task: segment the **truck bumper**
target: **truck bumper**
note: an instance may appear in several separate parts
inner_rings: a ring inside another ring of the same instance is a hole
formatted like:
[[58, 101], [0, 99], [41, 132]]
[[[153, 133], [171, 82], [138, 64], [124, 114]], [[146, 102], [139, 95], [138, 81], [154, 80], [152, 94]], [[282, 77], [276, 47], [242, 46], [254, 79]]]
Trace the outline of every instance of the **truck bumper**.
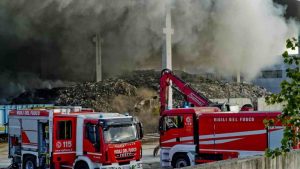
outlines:
[[107, 165], [105, 166], [101, 165], [95, 166], [95, 168], [104, 169], [142, 169], [142, 162], [140, 161], [131, 161], [130, 164], [124, 165], [119, 165], [118, 163], [114, 163], [111, 165]]

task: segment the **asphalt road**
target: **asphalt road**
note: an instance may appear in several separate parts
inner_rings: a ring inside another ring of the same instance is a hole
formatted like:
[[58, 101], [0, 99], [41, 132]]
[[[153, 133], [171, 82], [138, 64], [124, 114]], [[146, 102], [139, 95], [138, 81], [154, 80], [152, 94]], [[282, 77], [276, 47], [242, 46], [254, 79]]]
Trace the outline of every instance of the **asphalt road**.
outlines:
[[144, 143], [142, 147], [143, 149], [143, 157], [142, 159], [144, 164], [143, 167], [145, 169], [152, 169], [150, 168], [156, 169], [160, 168], [159, 158], [159, 154], [155, 157], [153, 157], [153, 152], [154, 148], [158, 145], [158, 142], [152, 142], [150, 143]]
[[[153, 150], [158, 143], [156, 142], [149, 142], [143, 144], [143, 157], [142, 159], [144, 164], [144, 168], [147, 169], [153, 168], [154, 169], [159, 168], [159, 155], [155, 157], [153, 157]], [[5, 168], [10, 165], [10, 159], [8, 159], [8, 145], [5, 143], [1, 143], [0, 146], [0, 168]]]

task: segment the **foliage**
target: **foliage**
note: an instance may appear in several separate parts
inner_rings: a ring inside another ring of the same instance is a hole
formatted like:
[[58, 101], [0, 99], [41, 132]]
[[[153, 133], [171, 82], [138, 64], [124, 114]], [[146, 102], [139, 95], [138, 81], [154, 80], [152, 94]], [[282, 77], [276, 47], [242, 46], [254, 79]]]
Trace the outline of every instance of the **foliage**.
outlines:
[[[274, 158], [279, 155], [285, 154], [287, 152], [291, 151], [292, 148], [297, 145], [300, 139], [300, 133], [299, 131], [300, 123], [300, 72], [299, 67], [300, 57], [296, 55], [290, 55], [286, 50], [282, 55], [285, 64], [288, 65], [286, 72], [288, 79], [281, 82], [281, 92], [278, 94], [272, 94], [271, 96], [267, 97], [266, 101], [268, 104], [272, 104], [279, 103], [283, 104], [283, 108], [282, 115], [278, 116], [278, 120], [281, 121], [282, 125], [285, 126], [284, 131], [283, 139], [281, 141], [281, 147], [272, 150], [267, 148], [266, 152], [266, 156]], [[296, 50], [299, 45], [296, 38], [286, 40], [286, 49]], [[277, 123], [273, 120], [269, 120], [264, 123], [268, 126], [272, 126], [272, 124]]]

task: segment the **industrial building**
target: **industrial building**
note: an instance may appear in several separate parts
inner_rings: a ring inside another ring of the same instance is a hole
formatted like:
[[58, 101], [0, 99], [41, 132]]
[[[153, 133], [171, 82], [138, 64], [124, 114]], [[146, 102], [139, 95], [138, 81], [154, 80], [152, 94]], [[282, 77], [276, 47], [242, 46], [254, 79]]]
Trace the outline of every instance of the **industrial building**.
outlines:
[[280, 87], [280, 83], [284, 80], [288, 80], [286, 73], [286, 69], [288, 68], [288, 65], [283, 62], [283, 59], [281, 59], [279, 63], [268, 67], [261, 71], [260, 75], [255, 79], [254, 79], [252, 83], [265, 88], [269, 91], [275, 93], [279, 93], [281, 89]]

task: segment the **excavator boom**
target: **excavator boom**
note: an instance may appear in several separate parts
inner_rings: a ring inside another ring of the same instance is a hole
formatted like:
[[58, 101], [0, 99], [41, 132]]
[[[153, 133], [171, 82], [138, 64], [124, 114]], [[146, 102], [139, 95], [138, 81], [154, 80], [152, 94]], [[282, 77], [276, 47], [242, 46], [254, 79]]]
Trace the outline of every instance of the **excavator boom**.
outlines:
[[198, 92], [194, 89], [187, 83], [175, 75], [174, 75], [172, 71], [168, 69], [164, 69], [161, 73], [160, 84], [160, 101], [161, 105], [160, 110], [160, 114], [161, 114], [165, 111], [168, 106], [167, 100], [168, 94], [167, 96], [169, 86], [170, 86], [172, 81], [172, 87], [176, 86], [176, 89], [185, 96], [186, 101], [192, 104], [196, 107], [206, 107], [213, 103], [207, 98], [203, 95]]

